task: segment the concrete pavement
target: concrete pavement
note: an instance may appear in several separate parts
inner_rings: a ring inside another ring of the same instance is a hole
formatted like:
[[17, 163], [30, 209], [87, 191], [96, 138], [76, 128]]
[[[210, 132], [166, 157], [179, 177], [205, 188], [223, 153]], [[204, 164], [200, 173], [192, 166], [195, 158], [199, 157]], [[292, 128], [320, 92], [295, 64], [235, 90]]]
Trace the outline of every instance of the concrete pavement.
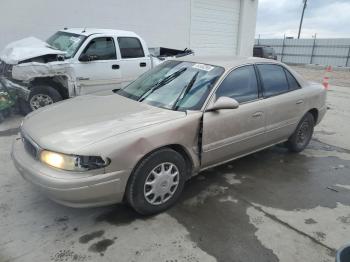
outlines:
[[350, 89], [342, 87], [331, 87], [328, 101], [330, 109], [321, 125], [316, 128], [314, 139], [306, 151], [300, 154], [290, 154], [283, 146], [276, 146], [202, 173], [188, 182], [180, 202], [166, 213], [151, 217], [141, 217], [124, 205], [116, 205], [102, 208], [80, 209], [67, 208], [54, 203], [48, 199], [20, 177], [14, 168], [10, 158], [11, 142], [16, 135], [16, 129], [21, 121], [19, 116], [0, 124], [0, 261], [181, 261], [334, 261], [334, 252], [342, 245], [350, 241], [350, 182], [349, 178], [350, 162], [350, 138], [349, 133]]

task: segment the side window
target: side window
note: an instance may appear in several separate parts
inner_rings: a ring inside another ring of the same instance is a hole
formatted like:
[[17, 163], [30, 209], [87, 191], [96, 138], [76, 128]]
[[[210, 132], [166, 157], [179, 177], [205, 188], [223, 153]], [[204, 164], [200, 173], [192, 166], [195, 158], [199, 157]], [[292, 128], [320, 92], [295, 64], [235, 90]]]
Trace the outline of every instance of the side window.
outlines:
[[96, 38], [90, 41], [90, 42], [85, 49], [83, 53], [89, 56], [95, 56], [94, 60], [112, 60], [117, 58], [116, 56], [116, 52], [115, 45], [112, 37], [100, 37], [100, 38]]
[[289, 89], [291, 90], [295, 90], [300, 88], [300, 85], [299, 84], [291, 73], [286, 69], [284, 69], [286, 74], [289, 85]]
[[257, 66], [259, 70], [263, 86], [263, 92], [265, 97], [268, 97], [280, 94], [288, 91], [288, 84], [287, 80], [286, 75], [284, 72], [284, 70], [281, 66], [269, 64], [265, 64], [263, 65], [257, 65]]
[[122, 58], [135, 58], [144, 57], [144, 51], [141, 43], [139, 39], [138, 38], [130, 37], [119, 37], [118, 40], [118, 42]]
[[240, 103], [249, 101], [254, 100], [258, 98], [258, 86], [255, 71], [253, 66], [245, 66], [236, 69], [229, 73], [223, 81], [219, 87], [216, 92], [216, 98], [223, 96], [230, 97], [235, 99]]

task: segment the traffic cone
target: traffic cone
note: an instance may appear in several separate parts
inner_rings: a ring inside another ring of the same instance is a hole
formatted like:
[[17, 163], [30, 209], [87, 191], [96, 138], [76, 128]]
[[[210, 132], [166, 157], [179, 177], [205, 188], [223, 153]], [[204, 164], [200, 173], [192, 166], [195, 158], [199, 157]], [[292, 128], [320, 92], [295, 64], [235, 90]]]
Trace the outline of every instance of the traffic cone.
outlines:
[[323, 79], [323, 82], [322, 83], [325, 89], [328, 90], [329, 88], [329, 81], [332, 70], [332, 67], [331, 66], [327, 66], [326, 68], [325, 75]]

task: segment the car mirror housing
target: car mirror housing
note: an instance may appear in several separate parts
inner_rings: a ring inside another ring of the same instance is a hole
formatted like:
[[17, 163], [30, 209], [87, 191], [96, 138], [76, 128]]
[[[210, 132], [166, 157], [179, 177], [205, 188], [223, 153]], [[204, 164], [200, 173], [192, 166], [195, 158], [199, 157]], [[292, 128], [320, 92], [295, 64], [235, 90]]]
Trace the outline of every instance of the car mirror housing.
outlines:
[[89, 62], [95, 60], [99, 59], [98, 58], [98, 56], [96, 55], [92, 55], [82, 54], [81, 56], [80, 54], [79, 61], [84, 62]]
[[223, 109], [235, 109], [239, 107], [239, 102], [236, 100], [232, 98], [228, 97], [219, 97], [213, 104], [208, 107], [206, 111], [208, 112], [215, 111]]

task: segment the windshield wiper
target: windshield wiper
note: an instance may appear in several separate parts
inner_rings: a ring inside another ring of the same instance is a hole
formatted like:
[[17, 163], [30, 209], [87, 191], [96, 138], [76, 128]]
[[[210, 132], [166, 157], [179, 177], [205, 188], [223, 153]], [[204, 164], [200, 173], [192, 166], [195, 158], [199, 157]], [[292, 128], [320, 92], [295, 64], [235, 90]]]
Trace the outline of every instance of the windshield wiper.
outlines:
[[190, 81], [183, 89], [178, 97], [174, 103], [172, 110], [178, 110], [179, 106], [179, 102], [181, 102], [183, 98], [187, 95], [193, 86], [196, 80], [199, 73], [200, 72], [196, 72], [195, 74]]
[[183, 68], [166, 77], [159, 82], [154, 85], [151, 89], [147, 91], [143, 94], [141, 96], [138, 100], [140, 102], [141, 102], [145, 99], [155, 91], [161, 87], [169, 83], [179, 76], [184, 72], [188, 69], [187, 68]]

